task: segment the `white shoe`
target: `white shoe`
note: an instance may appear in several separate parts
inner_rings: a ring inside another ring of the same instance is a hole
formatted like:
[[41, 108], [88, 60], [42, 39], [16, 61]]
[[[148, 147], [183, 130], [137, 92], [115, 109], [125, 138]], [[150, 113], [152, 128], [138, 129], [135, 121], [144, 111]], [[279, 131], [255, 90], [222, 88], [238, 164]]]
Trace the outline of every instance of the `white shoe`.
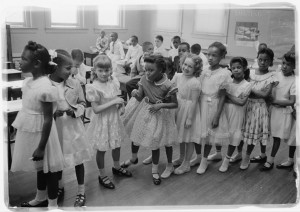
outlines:
[[201, 156], [196, 156], [195, 158], [190, 161], [190, 166], [192, 167], [197, 165], [200, 164], [201, 160]]
[[208, 156], [207, 160], [210, 161], [215, 161], [222, 160], [222, 154], [219, 152], [220, 153], [216, 152], [213, 154]]
[[188, 165], [184, 165], [182, 162], [182, 165], [175, 169], [174, 174], [179, 175], [183, 174], [190, 171], [191, 169], [189, 163]]
[[220, 172], [226, 172], [228, 169], [229, 163], [229, 159], [226, 157], [225, 157], [221, 166], [219, 169]]
[[242, 163], [241, 161], [240, 169], [245, 170], [249, 167], [250, 163], [250, 157], [249, 159], [243, 158]]
[[242, 154], [240, 153], [238, 153], [235, 155], [231, 158], [230, 158], [229, 162], [232, 163], [238, 162], [238, 161], [242, 160]]
[[175, 166], [180, 166], [182, 164], [183, 160], [180, 158], [177, 159], [172, 161], [174, 167]]
[[208, 164], [207, 159], [203, 158], [202, 158], [201, 162], [197, 170], [197, 173], [200, 174], [204, 174], [205, 173], [208, 166]]
[[162, 174], [161, 173], [161, 178], [165, 179], [170, 177], [170, 176], [174, 171], [174, 167], [172, 166], [173, 167], [168, 167], [168, 165]]
[[143, 160], [143, 164], [146, 165], [148, 165], [152, 163], [152, 155], [149, 156], [149, 157]]

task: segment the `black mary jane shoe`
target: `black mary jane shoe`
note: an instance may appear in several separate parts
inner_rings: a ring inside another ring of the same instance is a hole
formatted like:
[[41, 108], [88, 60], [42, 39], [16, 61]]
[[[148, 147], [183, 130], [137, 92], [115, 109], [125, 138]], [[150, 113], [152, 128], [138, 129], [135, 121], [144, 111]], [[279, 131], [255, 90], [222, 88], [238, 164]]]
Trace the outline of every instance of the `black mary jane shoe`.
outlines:
[[40, 203], [36, 205], [32, 205], [28, 202], [25, 202], [21, 203], [21, 207], [48, 207], [48, 200], [45, 200]]
[[266, 163], [267, 159], [267, 157], [256, 156], [256, 157], [250, 159], [250, 162], [253, 163]]
[[[160, 174], [156, 173], [152, 173], [153, 182], [155, 185], [160, 185], [161, 183], [161, 179], [159, 175]], [[157, 174], [159, 177], [160, 178], [157, 178], [153, 177], [154, 174]]]
[[122, 168], [117, 169], [113, 167], [112, 166], [112, 171], [114, 175], [129, 177], [132, 177], [132, 173], [125, 169], [121, 167]]
[[286, 166], [282, 164], [280, 164], [276, 165], [276, 168], [279, 169], [291, 169], [294, 165], [294, 163], [291, 164], [287, 166]]
[[85, 205], [86, 199], [86, 198], [85, 194], [81, 195], [83, 194], [78, 194], [76, 197], [75, 204], [74, 202], [74, 207], [81, 207]]
[[[104, 187], [110, 189], [115, 189], [115, 185], [111, 182], [107, 176], [106, 176], [102, 178], [99, 176], [98, 179], [100, 184]], [[109, 182], [109, 183], [106, 182], [110, 181]]]
[[129, 159], [127, 163], [127, 161], [123, 161], [120, 166], [123, 168], [127, 168], [131, 165], [134, 164], [134, 165], [138, 163], [138, 158], [135, 158], [137, 159], [133, 162]]
[[[272, 169], [273, 169], [274, 165], [274, 163], [270, 164], [272, 163], [267, 162], [258, 170], [263, 171], [268, 171]], [[269, 166], [266, 166], [267, 163]]]

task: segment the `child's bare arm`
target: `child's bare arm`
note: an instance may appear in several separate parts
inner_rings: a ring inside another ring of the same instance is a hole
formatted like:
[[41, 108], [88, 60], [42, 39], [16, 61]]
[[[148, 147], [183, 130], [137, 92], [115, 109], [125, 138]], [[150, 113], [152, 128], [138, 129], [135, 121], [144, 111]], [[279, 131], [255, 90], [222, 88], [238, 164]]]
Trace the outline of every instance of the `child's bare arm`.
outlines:
[[100, 104], [96, 102], [92, 102], [92, 104], [91, 102], [92, 108], [95, 114], [98, 114], [104, 111], [110, 107], [116, 105], [123, 104], [124, 102], [124, 100], [122, 98], [118, 97], [104, 104]]
[[289, 99], [287, 100], [278, 100], [274, 99], [272, 102], [273, 105], [284, 106], [282, 107], [287, 106], [292, 106], [294, 105], [296, 100], [296, 96], [295, 95], [291, 95]]
[[192, 103], [190, 107], [189, 113], [186, 120], [185, 124], [185, 128], [189, 128], [192, 124], [192, 119], [195, 114], [196, 109], [198, 101], [200, 94], [200, 90], [192, 90], [191, 95]]
[[240, 106], [244, 106], [246, 103], [248, 99], [248, 95], [247, 97], [239, 98], [227, 93], [226, 94], [226, 95], [231, 101], [233, 103]]

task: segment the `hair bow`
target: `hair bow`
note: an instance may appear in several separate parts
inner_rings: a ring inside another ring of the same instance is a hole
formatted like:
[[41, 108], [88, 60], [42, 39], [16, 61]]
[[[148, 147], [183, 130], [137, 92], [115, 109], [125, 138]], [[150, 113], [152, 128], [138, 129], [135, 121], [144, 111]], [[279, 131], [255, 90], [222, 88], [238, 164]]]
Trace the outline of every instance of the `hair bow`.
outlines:
[[57, 57], [57, 52], [54, 50], [50, 49], [49, 51], [48, 49], [48, 52], [51, 58], [51, 61], [48, 63], [51, 65], [57, 65], [54, 61], [53, 63], [53, 59]]

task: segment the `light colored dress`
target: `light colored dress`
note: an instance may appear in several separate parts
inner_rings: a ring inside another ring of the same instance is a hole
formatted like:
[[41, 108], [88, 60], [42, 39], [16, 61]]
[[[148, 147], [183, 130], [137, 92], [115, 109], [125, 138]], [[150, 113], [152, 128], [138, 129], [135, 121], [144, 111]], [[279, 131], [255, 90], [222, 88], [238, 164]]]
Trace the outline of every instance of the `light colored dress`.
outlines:
[[44, 121], [42, 102], [53, 102], [53, 108], [56, 109], [56, 103], [58, 96], [57, 88], [51, 84], [51, 82], [46, 75], [35, 80], [31, 77], [25, 79], [22, 88], [22, 108], [19, 112], [12, 126], [16, 128], [17, 130], [16, 140], [14, 150], [12, 161], [11, 171], [43, 171], [44, 173], [61, 171], [64, 167], [64, 159], [58, 137], [55, 121], [53, 120], [48, 140], [46, 146], [43, 160], [37, 162], [30, 160], [33, 153], [39, 145], [42, 134], [42, 130]]
[[[267, 105], [265, 99], [261, 98], [251, 98], [251, 92], [246, 105], [246, 109], [245, 120], [242, 131], [243, 131], [244, 141], [249, 145], [256, 145], [259, 141], [264, 145], [266, 145], [268, 141], [270, 132], [269, 119], [269, 113]], [[250, 69], [250, 83], [252, 83], [253, 89], [260, 90], [264, 90], [271, 83], [278, 82], [273, 72], [269, 72], [263, 75], [256, 75], [254, 69]]]
[[178, 108], [176, 111], [176, 122], [178, 133], [178, 142], [180, 143], [184, 142], [187, 143], [192, 142], [200, 144], [201, 131], [201, 127], [200, 110], [199, 104], [196, 104], [195, 114], [193, 116], [192, 120], [192, 124], [190, 128], [185, 128], [185, 123], [189, 113], [192, 102], [191, 98], [193, 92], [197, 92], [200, 99], [201, 85], [200, 81], [196, 78], [192, 76], [191, 77], [187, 77], [181, 73], [176, 73], [173, 78], [172, 81], [178, 89], [177, 97], [178, 103]]
[[[73, 167], [81, 164], [92, 159], [93, 152], [91, 145], [86, 138], [86, 134], [84, 126], [81, 117], [72, 118], [65, 113], [61, 116], [56, 118], [56, 123], [59, 139], [61, 143], [62, 149], [66, 164], [66, 167]], [[65, 96], [66, 90], [66, 86], [64, 81], [59, 83], [52, 81], [52, 82], [57, 88], [59, 93], [57, 103], [57, 110], [65, 111], [71, 108], [66, 100]]]
[[[223, 110], [220, 117], [220, 124], [228, 124], [228, 131], [230, 136], [229, 139], [229, 144], [233, 146], [238, 146], [240, 142], [243, 138], [242, 129], [243, 124], [245, 115], [245, 105], [243, 106], [238, 105], [231, 102], [225, 102]], [[224, 86], [224, 89], [225, 87], [227, 93], [230, 94], [235, 97], [240, 98], [246, 98], [250, 94], [252, 84], [245, 80], [242, 80], [239, 84], [231, 82]]]
[[219, 90], [222, 88], [223, 84], [227, 84], [227, 83], [232, 81], [231, 72], [226, 68], [221, 68], [211, 71], [207, 65], [201, 74], [200, 80], [202, 87], [202, 92], [200, 97], [201, 129], [201, 136], [203, 144], [212, 144], [210, 145], [218, 144], [222, 145], [222, 143], [227, 142], [229, 137], [228, 128], [228, 124], [221, 124], [216, 128], [212, 130], [212, 122], [217, 110], [220, 97], [219, 94]]
[[[138, 108], [133, 113], [129, 112], [126, 112], [126, 110], [133, 111], [128, 106], [125, 110], [125, 115], [123, 119], [125, 124], [126, 131], [129, 136], [131, 141], [133, 141], [135, 145], [140, 145], [150, 149], [155, 150], [161, 147], [166, 146], [170, 146], [174, 144], [177, 140], [177, 130], [175, 122], [175, 109], [167, 109], [163, 108], [153, 114], [148, 111], [150, 107], [155, 104], [163, 101], [169, 91], [174, 87], [169, 79], [164, 75], [165, 80], [161, 83], [157, 84], [147, 80], [145, 75], [142, 77], [138, 85], [142, 88], [142, 92], [137, 94], [141, 97], [144, 97], [137, 107], [133, 101], [133, 105]], [[133, 114], [130, 117], [129, 114]]]
[[[270, 120], [271, 130], [271, 136], [273, 137], [277, 137], [281, 139], [287, 139], [290, 137], [290, 133], [292, 126], [292, 114], [291, 116], [292, 111], [293, 111], [291, 106], [283, 107], [277, 107], [272, 105], [270, 108], [271, 114]], [[285, 77], [282, 72], [277, 72], [276, 74], [277, 80], [278, 78], [279, 83], [273, 90], [272, 94], [274, 99], [281, 100], [288, 100], [291, 95], [296, 95], [296, 90], [295, 77], [294, 75]]]
[[[125, 129], [120, 117], [117, 105], [114, 105], [97, 114], [94, 114], [90, 123], [87, 129], [87, 139], [91, 142], [94, 149], [101, 151], [106, 151], [110, 149], [114, 149], [120, 147], [123, 141], [128, 140]], [[95, 102], [97, 105], [101, 105], [111, 101], [116, 98], [119, 92], [119, 81], [113, 76], [111, 80], [110, 78], [106, 83], [103, 83], [98, 80], [94, 80], [93, 84], [86, 84], [86, 99], [91, 102]]]

